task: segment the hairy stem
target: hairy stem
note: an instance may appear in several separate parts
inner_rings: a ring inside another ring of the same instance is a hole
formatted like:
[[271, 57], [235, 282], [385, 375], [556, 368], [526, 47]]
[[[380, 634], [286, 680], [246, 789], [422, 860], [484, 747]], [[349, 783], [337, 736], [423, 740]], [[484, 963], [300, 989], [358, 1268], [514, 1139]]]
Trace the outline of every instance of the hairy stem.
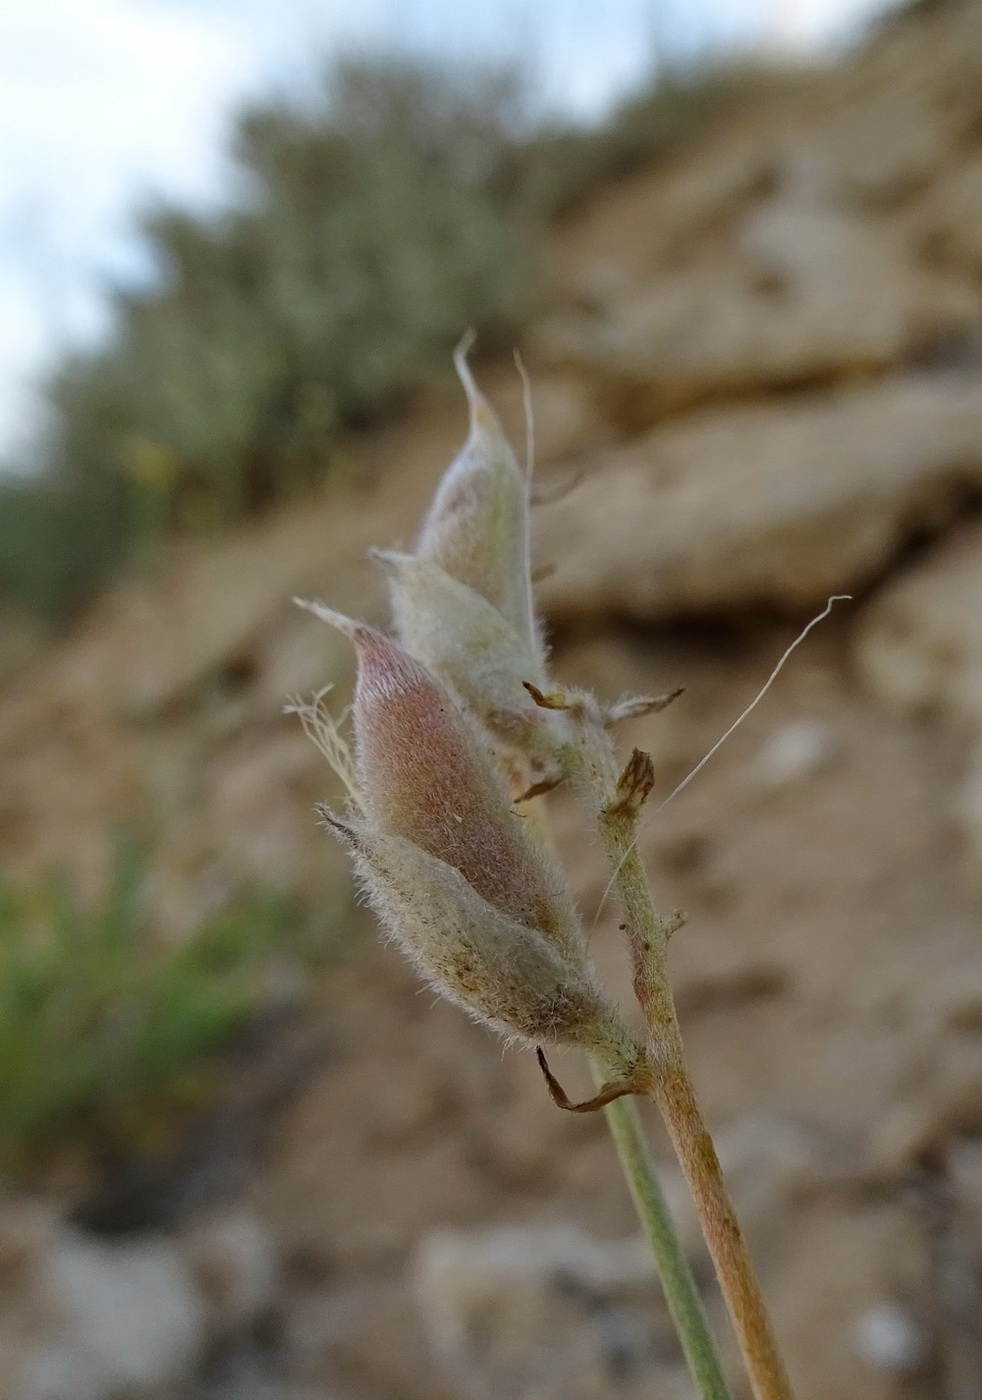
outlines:
[[[668, 1306], [690, 1370], [703, 1400], [731, 1400], [731, 1396], [690, 1267], [672, 1222], [650, 1154], [636, 1103], [630, 1098], [620, 1098], [605, 1108], [609, 1128], [641, 1223], [652, 1250]], [[604, 1067], [593, 1061], [594, 1077], [599, 1087], [604, 1081]]]
[[757, 1278], [725, 1182], [711, 1136], [706, 1128], [685, 1067], [678, 1063], [659, 1080], [652, 1095], [662, 1114], [694, 1199], [706, 1239], [757, 1400], [792, 1400], [790, 1385], [775, 1340]]
[[601, 723], [588, 713], [580, 714], [582, 741], [576, 753], [576, 770], [598, 813], [599, 828], [625, 911], [635, 991], [642, 1008], [657, 1069], [652, 1096], [664, 1118], [699, 1214], [701, 1225], [743, 1356], [756, 1400], [792, 1400], [792, 1394], [755, 1273], [709, 1133], [702, 1118], [688, 1074], [667, 971], [667, 942], [679, 919], [666, 920], [656, 912], [635, 840], [638, 813], [649, 790], [650, 758], [636, 750], [623, 773], [619, 775], [610, 738]]
[[[689, 1368], [701, 1400], [732, 1400], [717, 1348], [685, 1252], [665, 1200], [635, 1100], [625, 1096], [607, 1104], [604, 1110], [623, 1172], [641, 1224], [651, 1248], [665, 1298]], [[527, 809], [528, 825], [539, 845], [555, 855], [548, 814], [541, 802], [533, 802]], [[598, 1057], [591, 1057], [591, 1068], [598, 1092], [608, 1080], [608, 1069]]]

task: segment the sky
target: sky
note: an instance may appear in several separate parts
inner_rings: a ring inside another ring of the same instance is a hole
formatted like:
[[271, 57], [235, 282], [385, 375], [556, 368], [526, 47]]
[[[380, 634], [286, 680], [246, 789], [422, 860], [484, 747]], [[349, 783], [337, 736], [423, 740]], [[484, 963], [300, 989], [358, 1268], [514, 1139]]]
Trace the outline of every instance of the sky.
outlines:
[[847, 41], [889, 0], [489, 0], [468, 8], [455, 0], [6, 0], [0, 4], [0, 461], [25, 457], [42, 422], [36, 383], [67, 345], [94, 344], [108, 329], [105, 289], [112, 280], [135, 280], [152, 275], [133, 225], [135, 212], [160, 196], [201, 209], [219, 203], [230, 184], [225, 149], [233, 113], [244, 101], [303, 85], [324, 53], [396, 46], [435, 54], [520, 61], [533, 66], [543, 106], [590, 120], [649, 74], [658, 56], [713, 49], [774, 47], [809, 53]]

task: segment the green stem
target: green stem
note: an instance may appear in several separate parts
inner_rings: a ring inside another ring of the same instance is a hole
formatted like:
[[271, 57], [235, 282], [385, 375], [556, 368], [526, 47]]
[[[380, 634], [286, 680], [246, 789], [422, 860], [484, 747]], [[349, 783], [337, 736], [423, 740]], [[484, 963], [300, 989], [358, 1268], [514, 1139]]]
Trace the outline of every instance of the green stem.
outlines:
[[[732, 1400], [703, 1307], [685, 1254], [672, 1222], [648, 1147], [637, 1106], [633, 1098], [621, 1098], [606, 1106], [604, 1111], [639, 1218], [652, 1250], [668, 1307], [677, 1331], [688, 1365], [703, 1400]], [[598, 1088], [604, 1081], [603, 1067], [594, 1061], [593, 1069]]]

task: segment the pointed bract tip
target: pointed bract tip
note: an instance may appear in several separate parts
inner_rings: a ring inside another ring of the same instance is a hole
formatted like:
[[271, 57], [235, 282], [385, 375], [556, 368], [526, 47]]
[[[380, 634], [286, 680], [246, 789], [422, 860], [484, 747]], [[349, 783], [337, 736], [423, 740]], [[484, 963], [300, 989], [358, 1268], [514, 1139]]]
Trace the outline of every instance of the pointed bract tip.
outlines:
[[385, 658], [389, 664], [402, 665], [415, 665], [407, 655], [387, 637], [377, 629], [363, 622], [355, 620], [333, 610], [318, 601], [295, 598], [294, 602], [338, 630], [351, 641], [362, 664], [368, 659]]
[[398, 574], [408, 561], [415, 557], [393, 550], [385, 550], [373, 547], [369, 551], [369, 558], [382, 569], [384, 573], [390, 576]]
[[472, 330], [460, 342], [454, 353], [454, 365], [468, 400], [470, 412], [471, 428], [497, 429], [499, 425], [496, 415], [479, 388], [470, 369], [467, 357], [477, 337]]
[[319, 802], [315, 809], [321, 821], [322, 825], [332, 831], [347, 844], [353, 845], [357, 844], [357, 831], [354, 825], [343, 820], [326, 805]]
[[467, 360], [477, 338], [477, 334], [474, 328], [469, 328], [463, 335], [454, 350], [453, 355], [453, 361], [459, 377], [465, 383], [471, 377]]
[[365, 624], [360, 623], [328, 607], [319, 601], [294, 597], [293, 601], [295, 605], [311, 613], [323, 621], [334, 627], [343, 634], [354, 641], [359, 632], [365, 629]]

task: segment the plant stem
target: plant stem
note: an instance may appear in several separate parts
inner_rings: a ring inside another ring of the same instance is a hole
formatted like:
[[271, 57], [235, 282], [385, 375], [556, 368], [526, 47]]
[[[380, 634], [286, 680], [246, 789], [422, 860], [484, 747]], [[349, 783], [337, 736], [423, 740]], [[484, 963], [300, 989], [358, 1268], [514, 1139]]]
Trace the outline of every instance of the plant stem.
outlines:
[[756, 1396], [761, 1400], [793, 1400], [790, 1386], [775, 1340], [758, 1281], [721, 1170], [713, 1141], [703, 1121], [685, 1065], [677, 1064], [658, 1080], [652, 1096], [663, 1116], [693, 1196], [705, 1236]]
[[[604, 1106], [607, 1122], [641, 1224], [651, 1248], [665, 1298], [689, 1369], [702, 1400], [733, 1400], [696, 1284], [661, 1188], [636, 1102], [632, 1097], [622, 1097]], [[555, 857], [555, 852], [548, 814], [540, 802], [534, 802], [527, 810], [529, 825], [537, 842]], [[598, 1090], [602, 1089], [609, 1075], [599, 1057], [590, 1057], [591, 1068]]]
[[[732, 1400], [703, 1307], [685, 1254], [677, 1235], [651, 1158], [637, 1106], [632, 1098], [621, 1098], [607, 1105], [604, 1111], [639, 1218], [652, 1250], [668, 1306], [690, 1370], [703, 1400]], [[594, 1077], [599, 1088], [604, 1081], [603, 1067], [593, 1060]]]
[[703, 1232], [743, 1355], [756, 1400], [792, 1400], [792, 1394], [755, 1273], [709, 1133], [702, 1118], [686, 1067], [681, 1036], [667, 972], [667, 942], [679, 919], [666, 920], [656, 912], [636, 843], [637, 817], [651, 784], [644, 781], [651, 759], [636, 750], [623, 775], [619, 775], [609, 734], [591, 713], [580, 714], [582, 739], [577, 755], [577, 771], [598, 812], [599, 829], [624, 906], [636, 995], [643, 1012], [656, 1068], [652, 1096], [662, 1114], [697, 1207]]

